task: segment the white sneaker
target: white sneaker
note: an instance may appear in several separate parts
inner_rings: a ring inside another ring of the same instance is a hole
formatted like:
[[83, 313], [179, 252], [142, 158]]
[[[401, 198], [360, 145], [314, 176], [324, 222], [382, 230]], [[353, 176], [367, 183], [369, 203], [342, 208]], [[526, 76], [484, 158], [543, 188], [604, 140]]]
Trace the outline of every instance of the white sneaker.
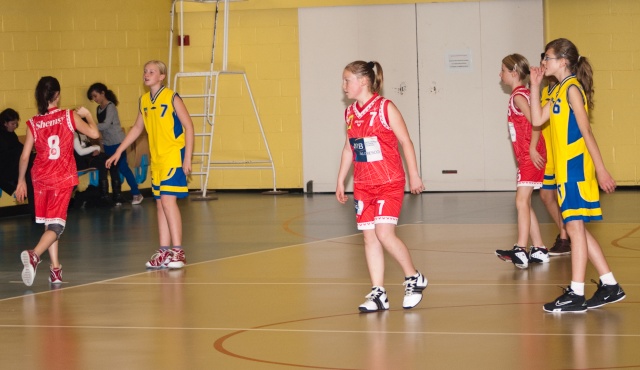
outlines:
[[389, 309], [389, 304], [385, 289], [382, 287], [374, 286], [371, 292], [366, 296], [367, 300], [362, 304], [358, 307], [360, 312], [374, 312]]
[[422, 291], [427, 287], [428, 283], [427, 279], [418, 271], [417, 274], [409, 277], [405, 277], [405, 280], [403, 284], [405, 287], [405, 294], [403, 302], [403, 308], [408, 309], [415, 307], [422, 299]]
[[547, 248], [545, 247], [535, 247], [531, 246], [530, 249], [529, 258], [529, 262], [532, 263], [548, 263], [550, 259], [549, 256], [549, 252]]
[[139, 195], [134, 195], [132, 201], [132, 205], [138, 205], [142, 202], [144, 198], [143, 198], [142, 194], [137, 194]]

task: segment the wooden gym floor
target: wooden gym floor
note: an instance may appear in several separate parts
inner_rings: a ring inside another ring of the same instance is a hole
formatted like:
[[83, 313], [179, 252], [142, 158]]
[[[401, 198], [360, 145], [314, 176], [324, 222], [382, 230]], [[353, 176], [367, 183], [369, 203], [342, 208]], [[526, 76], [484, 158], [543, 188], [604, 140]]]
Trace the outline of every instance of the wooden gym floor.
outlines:
[[[412, 310], [401, 309], [403, 275], [396, 264], [387, 258], [386, 285], [392, 309], [381, 313], [361, 314], [356, 309], [370, 289], [360, 235], [355, 228], [352, 205], [340, 205], [331, 194], [269, 196], [252, 193], [218, 193], [219, 200], [207, 202], [181, 201], [187, 266], [181, 270], [145, 271], [144, 264], [157, 247], [155, 202], [148, 198], [140, 205], [109, 209], [75, 209], [70, 212], [60, 251], [65, 283], [58, 290], [49, 287], [46, 253], [32, 288], [22, 285], [19, 252], [34, 245], [43, 231], [26, 217], [0, 219], [0, 369], [14, 369], [372, 369], [640, 369], [640, 275], [640, 191], [624, 190], [601, 198], [606, 220], [588, 225], [602, 245], [615, 274], [628, 295], [624, 301], [582, 314], [549, 314], [542, 311], [541, 305], [558, 297], [570, 279], [570, 257], [554, 257], [550, 263], [521, 270], [494, 257], [495, 248], [510, 248], [516, 238], [514, 192], [430, 193], [407, 197], [397, 232], [410, 249], [417, 267], [430, 279], [422, 303]], [[557, 232], [535, 194], [534, 202], [546, 242], [552, 244]], [[599, 279], [593, 269], [589, 267], [587, 279]], [[587, 296], [594, 294], [595, 284], [587, 283]]]

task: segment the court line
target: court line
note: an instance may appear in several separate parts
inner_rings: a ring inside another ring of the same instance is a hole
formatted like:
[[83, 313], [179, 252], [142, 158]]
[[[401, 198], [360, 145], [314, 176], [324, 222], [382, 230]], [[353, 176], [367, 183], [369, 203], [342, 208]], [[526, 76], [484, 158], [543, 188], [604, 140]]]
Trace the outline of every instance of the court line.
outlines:
[[[581, 333], [521, 333], [479, 332], [460, 332], [438, 331], [385, 331], [373, 330], [369, 331], [361, 330], [337, 330], [315, 329], [285, 329], [263, 328], [207, 328], [185, 327], [160, 327], [138, 326], [104, 326], [82, 325], [24, 325], [0, 324], [0, 328], [15, 328], [52, 329], [75, 329], [98, 330], [140, 330], [161, 331], [165, 330], [170, 331], [220, 331], [243, 332], [255, 332], [296, 333], [339, 334], [398, 334], [403, 335], [410, 334], [433, 335], [471, 335], [480, 336], [484, 335], [493, 336], [516, 336], [561, 337], [640, 337], [640, 334]], [[356, 313], [353, 315], [364, 315]]]

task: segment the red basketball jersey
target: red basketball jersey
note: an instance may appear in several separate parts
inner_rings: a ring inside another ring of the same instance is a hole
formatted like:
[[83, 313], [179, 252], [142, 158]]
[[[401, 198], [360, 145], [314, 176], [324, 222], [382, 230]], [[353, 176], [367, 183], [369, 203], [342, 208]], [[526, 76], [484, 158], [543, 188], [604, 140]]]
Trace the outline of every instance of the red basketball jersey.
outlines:
[[361, 108], [356, 101], [346, 109], [345, 116], [347, 127], [347, 133], [353, 153], [354, 167], [354, 183], [365, 185], [377, 185], [401, 181], [405, 181], [405, 174], [400, 154], [398, 148], [398, 141], [389, 124], [387, 108], [390, 101], [376, 94]]
[[37, 154], [31, 171], [33, 182], [44, 188], [61, 188], [74, 186], [78, 184], [78, 180], [73, 144], [74, 133], [76, 126], [72, 111], [55, 108], [42, 115], [37, 115], [26, 122], [34, 138], [34, 145]]
[[[520, 95], [524, 97], [530, 102], [530, 92], [525, 86], [520, 86], [513, 90], [509, 99], [508, 118], [508, 127], [515, 155], [519, 163], [526, 161], [531, 161], [529, 152], [532, 135], [532, 125], [522, 112], [516, 106], [514, 101], [515, 95]], [[546, 158], [546, 149], [544, 137], [541, 135], [539, 138], [536, 149], [542, 156]]]

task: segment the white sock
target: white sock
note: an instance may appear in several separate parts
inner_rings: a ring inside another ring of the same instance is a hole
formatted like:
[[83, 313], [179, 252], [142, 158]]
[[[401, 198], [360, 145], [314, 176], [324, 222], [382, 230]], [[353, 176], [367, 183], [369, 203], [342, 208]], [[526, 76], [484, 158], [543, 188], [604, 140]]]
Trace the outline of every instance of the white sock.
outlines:
[[584, 296], [584, 282], [582, 283], [571, 281], [571, 285], [570, 286], [573, 291], [576, 295]]
[[612, 271], [601, 276], [600, 275], [600, 279], [603, 284], [611, 286], [612, 285], [616, 285], [617, 283], [616, 279], [614, 277]]

